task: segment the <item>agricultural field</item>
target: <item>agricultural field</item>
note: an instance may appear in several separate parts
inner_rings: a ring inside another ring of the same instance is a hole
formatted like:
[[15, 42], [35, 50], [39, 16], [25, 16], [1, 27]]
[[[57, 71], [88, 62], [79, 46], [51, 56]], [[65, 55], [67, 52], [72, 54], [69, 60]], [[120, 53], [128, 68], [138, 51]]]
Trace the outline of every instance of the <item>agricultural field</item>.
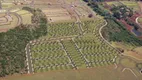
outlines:
[[[0, 34], [2, 39], [0, 43], [2, 49], [0, 51], [2, 54], [2, 60], [0, 60], [1, 67], [0, 76], [4, 77], [8, 75], [12, 75], [5, 78], [0, 78], [0, 80], [48, 80], [85, 80], [142, 80], [141, 71], [142, 67], [141, 46], [140, 48], [141, 43], [138, 39], [125, 30], [124, 26], [120, 24], [119, 19], [117, 19], [112, 15], [110, 10], [102, 5], [101, 3], [90, 2], [90, 8], [86, 3], [81, 0], [22, 0], [13, 2], [13, 0], [8, 0], [1, 4], [4, 10], [1, 10], [0, 19], [0, 32], [4, 30], [8, 30], [12, 27], [13, 29], [4, 33]], [[140, 9], [137, 2], [131, 1], [111, 1], [106, 3], [111, 7], [115, 5], [117, 6], [123, 4], [131, 8], [135, 11], [139, 11]], [[127, 11], [126, 17], [129, 12], [128, 8], [121, 8]], [[116, 10], [121, 14], [122, 11]], [[105, 26], [104, 33], [102, 30]], [[109, 39], [105, 39], [106, 35]], [[142, 20], [139, 18], [139, 22]], [[9, 68], [5, 68], [6, 65]], [[7, 14], [9, 10], [9, 15]]]
[[30, 64], [32, 64], [32, 69], [31, 73], [43, 72], [55, 70], [62, 70], [73, 69], [88, 68], [100, 66], [105, 66], [116, 63], [115, 62], [115, 58], [118, 56], [119, 52], [104, 42], [102, 38], [100, 37], [99, 32], [99, 28], [105, 24], [106, 23], [102, 20], [104, 19], [96, 19], [94, 20], [84, 21], [81, 23], [75, 23], [71, 22], [67, 23], [51, 23], [48, 28], [47, 32], [48, 32], [47, 38], [45, 38], [33, 41], [30, 44], [29, 51], [31, 55], [31, 63], [27, 63]]

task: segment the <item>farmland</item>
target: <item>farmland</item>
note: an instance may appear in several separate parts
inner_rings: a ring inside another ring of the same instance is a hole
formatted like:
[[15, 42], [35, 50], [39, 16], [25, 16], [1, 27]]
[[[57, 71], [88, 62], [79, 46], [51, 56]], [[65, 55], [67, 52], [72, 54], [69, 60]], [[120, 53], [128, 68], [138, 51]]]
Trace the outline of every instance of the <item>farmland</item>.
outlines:
[[119, 52], [113, 48], [111, 47], [103, 41], [99, 34], [99, 28], [105, 24], [106, 23], [102, 20], [104, 19], [97, 19], [93, 20], [93, 19], [88, 21], [84, 21], [81, 23], [72, 23], [74, 22], [68, 23], [54, 23], [50, 24], [47, 31], [48, 33], [47, 37], [49, 37], [50, 38], [45, 38], [33, 41], [30, 44], [30, 52], [32, 56], [31, 60], [32, 68], [33, 69], [31, 73], [42, 72], [50, 71], [55, 70], [75, 69], [82, 68], [88, 68], [100, 66], [105, 66], [116, 63], [115, 62], [115, 58], [118, 56]]
[[[2, 8], [0, 16], [0, 28], [6, 28], [6, 31], [1, 31], [0, 36], [0, 77], [4, 77], [0, 79], [9, 80], [43, 80], [47, 79], [52, 80], [89, 80], [142, 80], [141, 72], [142, 73], [141, 44], [142, 46], [141, 40], [136, 37], [129, 32], [122, 23], [126, 21], [130, 22], [126, 18], [131, 18], [130, 15], [134, 21], [135, 17], [131, 16], [137, 11], [139, 11], [139, 7], [137, 6], [137, 2], [131, 1], [124, 1], [94, 2], [91, 0], [87, 3], [80, 0], [24, 0], [18, 1], [8, 0], [2, 3]], [[120, 16], [114, 16], [113, 13]], [[127, 6], [119, 6], [123, 4]], [[123, 18], [122, 21], [118, 17]], [[6, 77], [8, 75], [13, 75]], [[109, 5], [109, 7], [105, 7]]]

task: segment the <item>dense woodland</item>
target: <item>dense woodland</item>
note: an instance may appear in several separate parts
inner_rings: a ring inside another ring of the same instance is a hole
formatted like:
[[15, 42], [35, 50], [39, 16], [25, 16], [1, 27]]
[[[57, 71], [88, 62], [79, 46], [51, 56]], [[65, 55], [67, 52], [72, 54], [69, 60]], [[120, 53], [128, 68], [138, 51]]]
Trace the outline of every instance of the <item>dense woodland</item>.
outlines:
[[[132, 34], [128, 31], [127, 31], [125, 27], [122, 23], [117, 20], [117, 17], [114, 16], [117, 16], [111, 13], [107, 9], [103, 8], [102, 3], [95, 2], [93, 1], [89, 1], [88, 4], [98, 15], [104, 16], [104, 17], [108, 23], [107, 28], [106, 26], [103, 30], [104, 37], [109, 41], [115, 41], [119, 42], [130, 43], [130, 42], [137, 46], [142, 46], [142, 40], [139, 39]], [[123, 9], [126, 9], [126, 12], [123, 12], [123, 14], [119, 15], [118, 19], [121, 15], [121, 17], [126, 18], [129, 16], [132, 16], [133, 15], [132, 10], [128, 8], [125, 6], [118, 6], [120, 7], [115, 7], [115, 9], [112, 9], [114, 13], [120, 10], [122, 9], [120, 8], [126, 7]], [[126, 15], [126, 14], [128, 10], [129, 14]]]
[[33, 13], [32, 20], [33, 24], [29, 25], [24, 25], [22, 24], [13, 29], [9, 30], [10, 31], [0, 33], [0, 77], [5, 77], [3, 76], [10, 75], [16, 73], [20, 73], [22, 74], [27, 72], [26, 69], [26, 65], [25, 58], [26, 60], [25, 48], [28, 42], [32, 40], [36, 39], [42, 36], [46, 35], [47, 31], [47, 21], [45, 16], [42, 12], [41, 10], [37, 9], [36, 10], [26, 7], [22, 8], [25, 10], [31, 11], [29, 12]]

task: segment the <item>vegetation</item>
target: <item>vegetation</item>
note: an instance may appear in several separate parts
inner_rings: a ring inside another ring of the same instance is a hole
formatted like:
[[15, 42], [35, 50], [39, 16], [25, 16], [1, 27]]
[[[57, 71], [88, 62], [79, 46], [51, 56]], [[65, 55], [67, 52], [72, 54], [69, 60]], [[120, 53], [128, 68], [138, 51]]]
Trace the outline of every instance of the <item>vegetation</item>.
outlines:
[[[103, 8], [102, 9], [101, 3], [94, 2], [92, 1], [93, 2], [88, 2], [88, 5], [92, 8], [93, 8], [94, 11], [98, 14], [102, 16], [104, 16], [104, 17], [108, 23], [107, 27], [104, 28], [103, 31], [102, 31], [105, 38], [110, 41], [115, 41], [127, 43], [131, 43], [133, 45], [138, 46], [142, 46], [142, 41], [140, 40], [132, 34], [126, 30], [124, 25], [116, 19], [118, 17], [114, 17], [113, 14], [112, 14], [108, 11]], [[118, 7], [114, 7], [116, 8], [112, 9], [115, 13], [116, 12], [121, 8]], [[131, 9], [129, 9], [130, 13], [132, 14]], [[126, 6], [122, 6], [120, 7], [125, 7], [127, 10]], [[132, 15], [127, 15], [127, 16], [131, 16]], [[128, 11], [124, 12], [124, 15], [126, 12]], [[123, 13], [123, 10], [122, 11]], [[120, 18], [120, 15], [119, 16]]]
[[124, 5], [119, 5], [121, 6], [115, 6], [112, 8], [111, 9], [112, 13], [113, 11], [113, 16], [117, 18], [118, 19], [126, 19], [127, 17], [131, 17], [133, 15], [133, 11], [131, 9]]
[[[20, 24], [22, 25], [18, 26], [17, 27], [6, 32], [0, 33], [0, 77], [3, 77], [7, 75], [11, 74], [11, 75], [15, 73], [25, 73], [26, 71], [26, 66], [25, 62], [26, 58], [25, 53], [25, 48], [28, 42], [31, 40], [39, 38], [39, 37], [44, 35], [48, 32], [46, 31], [47, 25], [46, 27], [47, 22], [45, 17], [43, 13], [38, 11], [39, 10], [34, 10], [36, 12], [33, 17], [34, 19], [34, 17], [38, 18], [39, 21], [37, 23], [39, 24], [35, 24], [38, 26], [36, 27], [34, 27], [35, 25], [26, 25]], [[30, 10], [33, 10], [33, 9], [30, 8]]]
[[[47, 39], [41, 39], [37, 40], [30, 44], [31, 48], [32, 58], [34, 67], [34, 72], [43, 72], [53, 70], [73, 69], [74, 69], [90, 67], [103, 66], [114, 64], [116, 58], [119, 52], [105, 43], [101, 37], [100, 38], [99, 32], [100, 26], [104, 25], [105, 21], [104, 23], [103, 19], [94, 19], [96, 20], [84, 21], [81, 23], [68, 23], [50, 24], [50, 25], [47, 30], [48, 32], [47, 37], [49, 38]], [[53, 36], [50, 34], [54, 34], [54, 36]], [[74, 26], [70, 25], [73, 24]]]
[[81, 33], [80, 30], [79, 25], [74, 23], [66, 22], [68, 23], [60, 23], [56, 24], [58, 23], [49, 24], [48, 29], [48, 37], [60, 37], [74, 35], [79, 35]]
[[108, 25], [104, 28], [103, 33], [106, 38], [110, 41], [124, 42], [124, 43], [133, 45], [134, 46], [142, 46], [142, 41], [137, 38], [126, 30], [123, 25], [123, 24], [118, 23], [118, 24], [112, 20], [108, 19], [107, 18]]

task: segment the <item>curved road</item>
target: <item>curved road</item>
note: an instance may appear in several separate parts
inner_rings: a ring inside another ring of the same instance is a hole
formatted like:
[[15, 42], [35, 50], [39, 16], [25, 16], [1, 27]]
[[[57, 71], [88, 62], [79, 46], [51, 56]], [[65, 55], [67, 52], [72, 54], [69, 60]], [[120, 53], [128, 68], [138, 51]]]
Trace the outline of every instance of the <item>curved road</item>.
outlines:
[[103, 37], [101, 32], [104, 27], [108, 24], [106, 20], [105, 19], [105, 24], [99, 29], [99, 33], [102, 39], [108, 44], [119, 52], [122, 53], [120, 51], [113, 46], [112, 46], [110, 42], [109, 42]]

